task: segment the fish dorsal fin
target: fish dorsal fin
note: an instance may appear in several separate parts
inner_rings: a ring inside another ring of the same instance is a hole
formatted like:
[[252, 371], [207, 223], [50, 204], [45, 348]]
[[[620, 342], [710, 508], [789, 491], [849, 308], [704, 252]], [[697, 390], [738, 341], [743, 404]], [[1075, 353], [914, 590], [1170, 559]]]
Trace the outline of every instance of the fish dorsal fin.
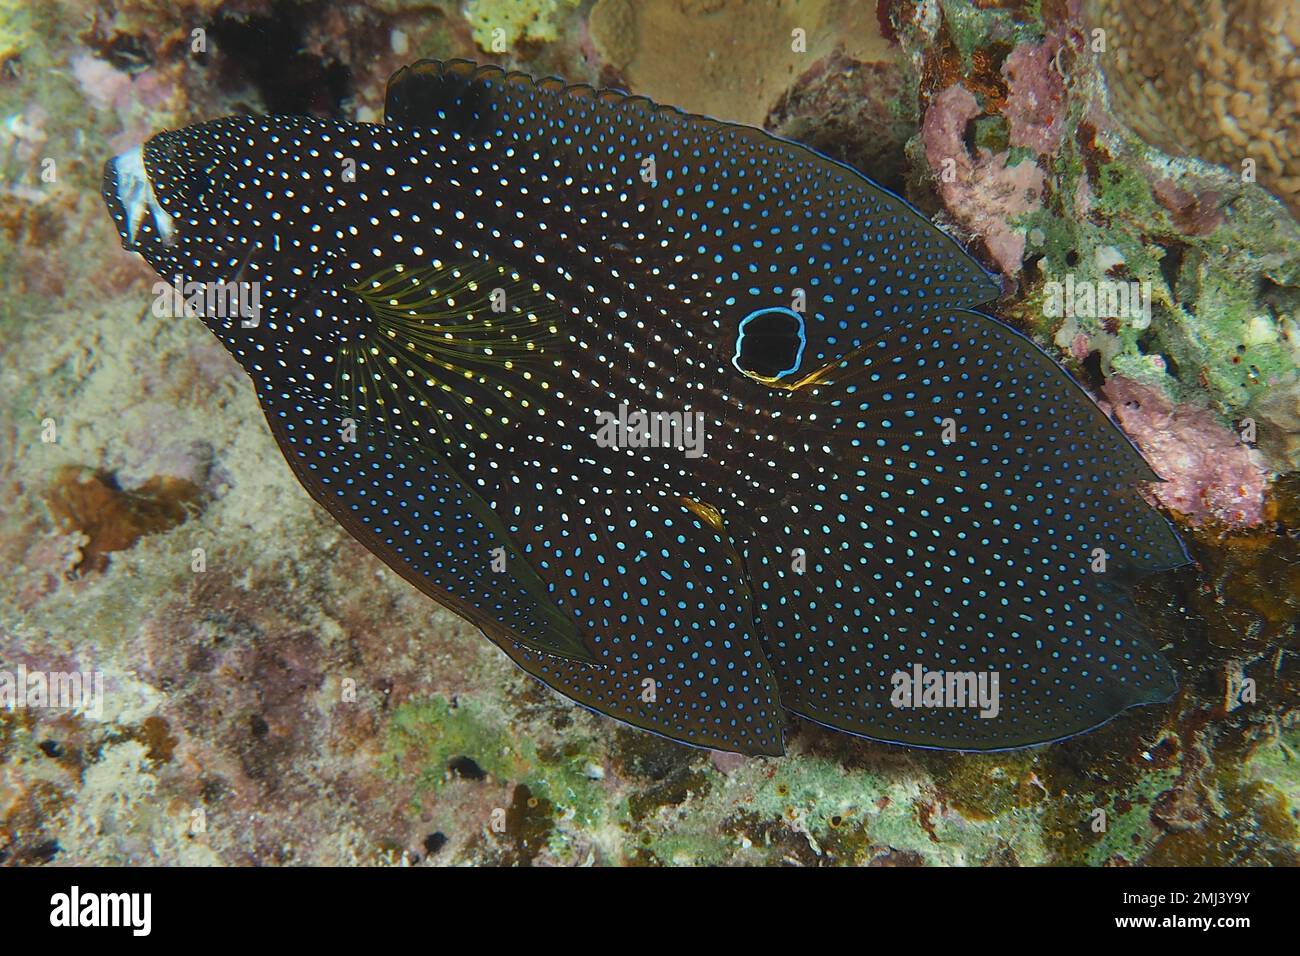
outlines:
[[586, 84], [569, 84], [557, 77], [536, 78], [523, 72], [506, 70], [496, 65], [480, 65], [468, 60], [456, 59], [445, 61], [426, 59], [398, 70], [389, 80], [385, 100], [385, 124], [401, 127], [425, 126], [435, 119], [451, 119], [464, 123], [463, 130], [487, 129], [492, 125], [493, 102], [505, 86], [522, 86], [530, 92], [539, 91], [562, 94], [576, 98], [634, 105], [651, 112], [659, 108], [653, 101], [641, 96], [632, 96], [616, 89], [598, 89]]
[[[489, 165], [503, 162], [503, 172], [537, 176], [549, 201], [571, 207], [589, 232], [614, 209], [627, 209], [629, 217], [600, 227], [607, 250], [624, 273], [642, 266], [650, 273], [680, 271], [682, 253], [713, 258], [717, 280], [714, 292], [724, 322], [738, 322], [753, 311], [781, 305], [806, 311], [806, 355], [810, 368], [823, 365], [866, 343], [872, 323], [974, 306], [998, 297], [1000, 284], [952, 239], [901, 198], [852, 168], [764, 130], [689, 113], [637, 96], [456, 61], [429, 60], [399, 70], [389, 83], [385, 119], [390, 126], [468, 141], [465, 152], [491, 142]], [[705, 237], [697, 224], [717, 221], [717, 228]], [[536, 205], [529, 215], [546, 216], [551, 211]], [[839, 285], [824, 281], [836, 272]]]
[[465, 60], [423, 60], [399, 70], [391, 77], [386, 90], [385, 107], [385, 123], [394, 126], [425, 126], [438, 120], [453, 119], [470, 133], [488, 129], [497, 122], [491, 118], [493, 94], [489, 79], [501, 80], [509, 75], [502, 68], [490, 65], [480, 66]]

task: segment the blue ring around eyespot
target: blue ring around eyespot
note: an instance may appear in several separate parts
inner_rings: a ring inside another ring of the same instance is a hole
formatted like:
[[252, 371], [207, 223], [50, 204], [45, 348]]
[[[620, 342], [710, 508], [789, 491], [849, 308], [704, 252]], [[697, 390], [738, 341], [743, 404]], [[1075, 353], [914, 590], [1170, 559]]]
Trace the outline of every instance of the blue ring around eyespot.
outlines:
[[736, 342], [736, 348], [732, 358], [732, 365], [743, 374], [752, 377], [752, 373], [748, 372], [738, 364], [740, 358], [746, 325], [752, 320], [760, 316], [772, 313], [778, 313], [794, 317], [798, 324], [799, 347], [794, 360], [794, 364], [790, 368], [776, 374], [773, 378], [778, 379], [791, 374], [799, 369], [807, 343], [806, 332], [803, 316], [794, 310], [784, 307], [770, 307], [753, 311], [740, 321]]

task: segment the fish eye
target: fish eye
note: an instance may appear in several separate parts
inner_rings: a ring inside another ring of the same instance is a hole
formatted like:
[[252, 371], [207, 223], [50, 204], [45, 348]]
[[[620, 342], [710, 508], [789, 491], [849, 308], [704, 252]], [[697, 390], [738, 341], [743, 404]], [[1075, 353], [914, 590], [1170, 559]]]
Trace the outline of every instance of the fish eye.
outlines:
[[738, 327], [733, 365], [746, 376], [767, 383], [787, 377], [798, 371], [806, 343], [806, 335], [803, 317], [798, 313], [785, 307], [769, 307], [752, 312], [742, 319]]

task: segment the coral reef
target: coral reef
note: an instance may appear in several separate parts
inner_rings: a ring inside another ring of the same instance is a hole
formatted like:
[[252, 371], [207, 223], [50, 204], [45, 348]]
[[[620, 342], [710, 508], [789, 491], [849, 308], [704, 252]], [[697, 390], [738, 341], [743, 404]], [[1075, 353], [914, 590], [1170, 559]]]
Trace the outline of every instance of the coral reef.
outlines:
[[1213, 519], [1225, 527], [1252, 526], [1263, 521], [1267, 473], [1256, 452], [1243, 442], [1239, 434], [1226, 428], [1211, 412], [1188, 405], [1176, 406], [1158, 390], [1115, 375], [1107, 382], [1103, 392], [1117, 419], [1141, 450], [1158, 475], [1169, 477], [1152, 487], [1152, 493], [1163, 506], [1194, 520]]
[[[1012, 283], [1002, 309], [1076, 358], [1080, 376], [1099, 388], [1102, 379], [1116, 373], [1162, 390], [1173, 400], [1208, 403], [1224, 424], [1252, 420], [1266, 467], [1283, 471], [1300, 466], [1300, 384], [1295, 319], [1300, 303], [1300, 266], [1294, 254], [1300, 229], [1262, 189], [1228, 170], [1161, 154], [1132, 132], [1144, 130], [1145, 116], [1111, 113], [1103, 71], [1117, 56], [1114, 46], [1089, 29], [1076, 4], [1046, 5], [1042, 24], [1018, 20], [1006, 9], [975, 13], [967, 4], [943, 3], [941, 18], [902, 20], [900, 37], [921, 63], [922, 121], [910, 155], [929, 175], [913, 185], [919, 200], [937, 194], [946, 214]], [[1141, 310], [1061, 309], [1057, 299], [1064, 282], [1091, 291], [1132, 284], [1150, 298]]]
[[[1182, 16], [1142, 20], [1146, 4], [1013, 3], [664, 0], [297, 3], [238, 0], [96, 5], [60, 0], [55, 15], [35, 17], [27, 4], [0, 3], [0, 282], [0, 497], [0, 671], [100, 673], [101, 707], [0, 707], [0, 863], [386, 864], [1293, 865], [1300, 861], [1300, 479], [1299, 232], [1267, 188], [1294, 203], [1294, 71], [1250, 24], [1291, 9], [1258, 1], [1224, 21], [1222, 3], [1181, 4]], [[1112, 411], [1165, 480], [1148, 490], [1179, 523], [1196, 564], [1143, 581], [1139, 609], [1181, 677], [1177, 697], [1055, 746], [984, 756], [894, 749], [796, 722], [781, 760], [692, 751], [598, 718], [539, 687], [473, 630], [405, 585], [315, 506], [290, 475], [241, 372], [199, 323], [154, 314], [150, 273], [121, 249], [97, 194], [103, 159], [153, 130], [269, 106], [376, 120], [388, 73], [418, 56], [467, 56], [579, 81], [615, 83], [694, 111], [762, 124], [860, 166], [948, 226], [1005, 277], [999, 314], [1059, 356]], [[1066, 283], [1146, 283], [1150, 309], [1113, 316], [1054, 308]], [[1174, 85], [1133, 99], [1124, 91], [1160, 59]], [[1107, 18], [1108, 49], [1094, 49], [1091, 16]], [[1261, 183], [1241, 182], [1240, 158], [1257, 156]]]
[[601, 0], [587, 23], [596, 49], [613, 53], [602, 80], [690, 111], [733, 121], [761, 125], [790, 83], [821, 59], [836, 53], [850, 62], [871, 63], [888, 60], [892, 54], [868, 5], [840, 0], [729, 0], [650, 0], [629, 4], [616, 0]]
[[1257, 166], [1258, 179], [1300, 215], [1300, 8], [1286, 0], [1092, 0], [1090, 21], [1105, 31], [1113, 54], [1102, 61], [1115, 102], [1146, 139], [1174, 155], [1193, 155], [1243, 171], [1247, 162]]

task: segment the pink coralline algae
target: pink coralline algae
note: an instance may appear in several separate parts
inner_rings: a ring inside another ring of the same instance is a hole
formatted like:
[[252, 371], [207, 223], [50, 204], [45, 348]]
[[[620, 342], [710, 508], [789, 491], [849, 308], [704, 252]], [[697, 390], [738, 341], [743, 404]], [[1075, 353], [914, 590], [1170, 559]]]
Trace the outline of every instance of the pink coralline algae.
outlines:
[[88, 54], [81, 54], [71, 61], [72, 73], [85, 95], [97, 106], [114, 112], [125, 129], [107, 144], [113, 152], [126, 150], [147, 138], [158, 123], [151, 111], [168, 109], [180, 94], [177, 81], [167, 78], [159, 69], [151, 69], [134, 76], [117, 69], [105, 61]]
[[739, 754], [714, 750], [710, 750], [710, 761], [716, 770], [724, 774], [730, 776], [745, 766], [749, 758]]
[[1186, 515], [1195, 525], [1212, 519], [1232, 529], [1258, 525], [1263, 519], [1267, 475], [1257, 452], [1241, 442], [1239, 436], [1224, 425], [1207, 409], [1174, 404], [1157, 389], [1117, 376], [1108, 381], [1103, 391], [1121, 425], [1141, 450], [1153, 468], [1166, 481], [1150, 485], [1150, 490], [1163, 506]]
[[1025, 246], [1025, 234], [1010, 223], [1013, 218], [1039, 208], [1046, 180], [1043, 171], [1032, 161], [1023, 161], [1014, 166], [1007, 166], [1008, 152], [993, 153], [980, 147], [974, 157], [966, 149], [963, 139], [967, 124], [983, 112], [973, 94], [961, 85], [953, 85], [937, 96], [926, 111], [922, 126], [922, 139], [926, 160], [936, 177], [940, 197], [948, 210], [970, 231], [982, 237], [989, 254], [1001, 271], [1010, 276], [1020, 272]]
[[1041, 44], [1021, 44], [1010, 53], [1001, 69], [1008, 82], [1008, 93], [1003, 113], [1009, 128], [1009, 142], [1011, 146], [1028, 148], [1041, 155], [1054, 153], [1060, 144], [1064, 126], [1065, 91], [1061, 76], [1053, 64], [1060, 47], [1060, 40], [1050, 37]]
[[1169, 211], [1176, 226], [1189, 236], [1206, 236], [1225, 221], [1219, 205], [1221, 199], [1219, 193], [1209, 189], [1196, 192], [1186, 191], [1168, 179], [1158, 179], [1153, 184], [1153, 196]]
[[1089, 337], [1083, 333], [1077, 333], [1072, 340], [1070, 346], [1070, 351], [1075, 360], [1081, 363], [1086, 360], [1091, 351], [1091, 347]]

